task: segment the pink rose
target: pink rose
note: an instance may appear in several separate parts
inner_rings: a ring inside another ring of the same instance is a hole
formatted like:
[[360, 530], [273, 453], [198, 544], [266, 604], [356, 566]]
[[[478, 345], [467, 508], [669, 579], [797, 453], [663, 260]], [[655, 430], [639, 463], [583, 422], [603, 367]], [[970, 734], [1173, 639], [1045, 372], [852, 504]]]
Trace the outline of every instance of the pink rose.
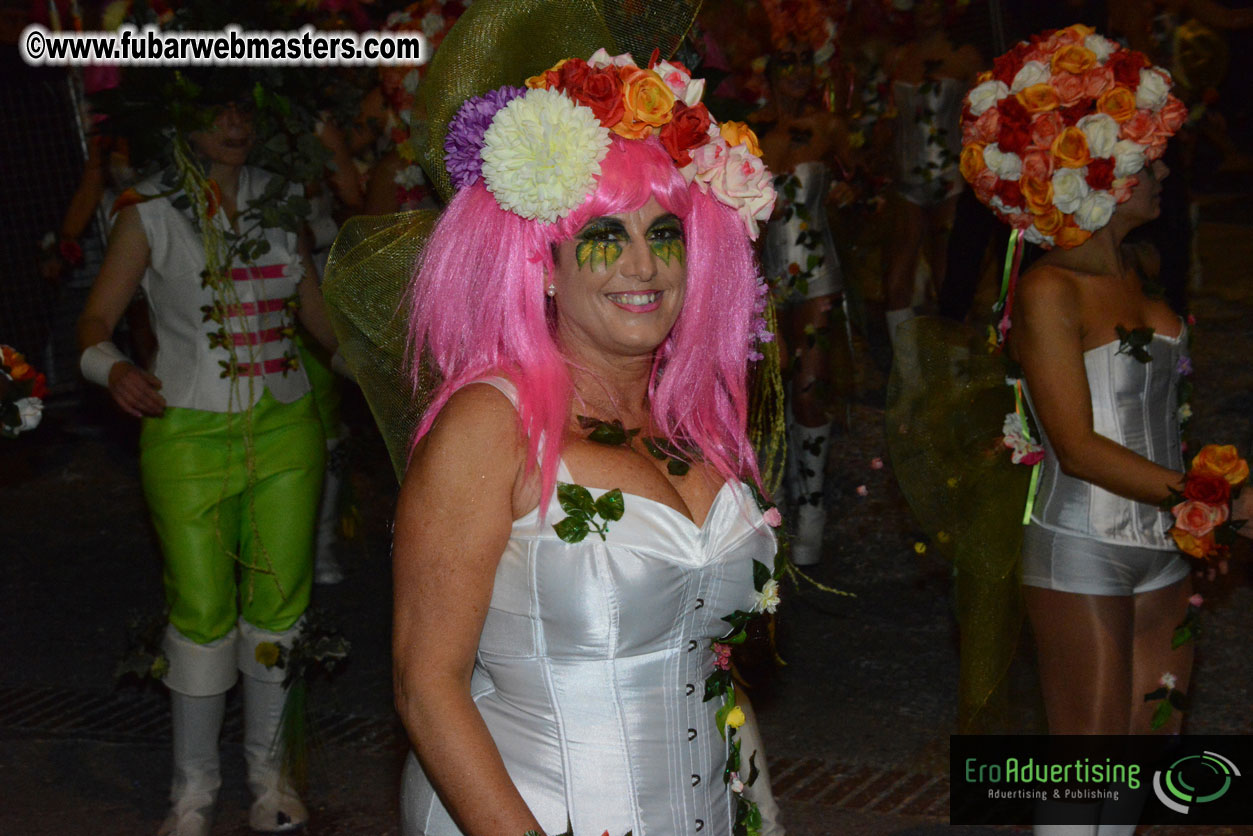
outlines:
[[780, 526], [782, 522], [781, 514], [777, 507], [771, 507], [764, 512], [763, 519], [768, 526], [776, 528]]
[[755, 240], [758, 233], [757, 221], [766, 221], [772, 213], [776, 197], [771, 178], [761, 159], [753, 154], [745, 144], [730, 146], [719, 136], [691, 152], [692, 163], [682, 169], [684, 175], [698, 184], [703, 191], [712, 191], [720, 202], [735, 209], [748, 230], [750, 237]]
[[1061, 115], [1056, 111], [1048, 111], [1035, 116], [1031, 125], [1032, 138], [1029, 148], [1033, 149], [1044, 150], [1050, 149], [1052, 143], [1060, 133], [1064, 126]]
[[1053, 74], [1049, 82], [1057, 92], [1062, 107], [1068, 107], [1079, 103], [1085, 96], [1084, 77], [1066, 72]]
[[1097, 99], [1114, 85], [1114, 78], [1112, 69], [1102, 66], [1097, 66], [1087, 71], [1083, 76], [1083, 82], [1084, 96], [1088, 98]]
[[[981, 201], [987, 203], [994, 192], [999, 179], [995, 173], [989, 168], [984, 168], [975, 177], [972, 186], [979, 195]], [[985, 200], [984, 193], [987, 196]]]
[[1195, 538], [1203, 538], [1212, 532], [1215, 527], [1227, 521], [1229, 513], [1227, 506], [1216, 506], [1189, 500], [1173, 506], [1172, 512], [1176, 519], [1176, 527]]
[[1159, 133], [1154, 136], [1152, 142], [1145, 150], [1144, 154], [1146, 161], [1151, 162], [1161, 158], [1165, 151], [1168, 140], [1167, 136]]
[[1016, 229], [1025, 230], [1033, 226], [1035, 220], [1034, 216], [1028, 213], [1023, 213], [1013, 212], [1002, 216], [1010, 226]]
[[963, 131], [963, 145], [969, 145], [973, 144], [988, 145], [996, 142], [1000, 131], [1000, 112], [998, 108], [993, 107], [988, 109], [971, 123], [966, 124]]
[[868, 496], [868, 489], [866, 485], [858, 485], [855, 490], [858, 496], [863, 497]]
[[1122, 124], [1120, 131], [1120, 138], [1130, 140], [1147, 146], [1159, 129], [1158, 124], [1151, 113], [1141, 110]]
[[876, 470], [882, 470], [884, 467], [884, 463], [881, 457], [873, 457], [870, 464], [871, 469]]
[[1031, 151], [1023, 157], [1022, 179], [1030, 178], [1043, 183], [1051, 181], [1054, 167], [1052, 155], [1045, 151]]
[[1165, 133], [1173, 135], [1184, 123], [1188, 116], [1188, 108], [1183, 102], [1174, 96], [1170, 96], [1166, 103], [1158, 113], [1157, 118], [1162, 129]]
[[1200, 593], [1196, 593], [1189, 598], [1189, 603], [1191, 606], [1199, 608], [1203, 605], [1203, 598]]

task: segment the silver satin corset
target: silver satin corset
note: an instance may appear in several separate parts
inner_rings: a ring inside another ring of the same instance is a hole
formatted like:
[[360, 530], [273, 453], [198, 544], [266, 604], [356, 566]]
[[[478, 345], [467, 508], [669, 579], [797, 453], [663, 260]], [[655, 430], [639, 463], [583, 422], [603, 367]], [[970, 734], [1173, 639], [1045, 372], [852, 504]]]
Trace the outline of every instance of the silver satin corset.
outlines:
[[[790, 289], [789, 302], [836, 294], [843, 286], [842, 273], [826, 210], [826, 199], [832, 180], [832, 170], [821, 161], [807, 161], [797, 165], [791, 173], [776, 176], [775, 183], [780, 205], [768, 226], [762, 253], [763, 265], [767, 275], [777, 286]], [[814, 266], [810, 267], [811, 257], [817, 257]]]
[[[714, 723], [720, 700], [703, 701], [704, 680], [714, 670], [710, 642], [728, 629], [720, 616], [753, 606], [752, 560], [771, 563], [775, 540], [745, 485], [726, 483], [717, 496], [702, 527], [666, 505], [627, 493], [623, 519], [610, 524], [606, 542], [593, 533], [575, 545], [559, 540], [551, 527], [564, 516], [554, 501], [548, 520], [541, 524], [537, 509], [516, 521], [499, 565], [472, 678], [472, 694], [516, 787], [547, 833], [566, 832], [567, 815], [576, 833], [651, 836], [673, 834], [729, 835], [733, 816], [732, 797], [722, 777], [728, 751]], [[403, 834], [460, 834], [411, 754], [402, 781]], [[571, 481], [563, 464], [558, 479]]]
[[[1146, 348], [1153, 360], [1144, 364], [1127, 353], [1120, 354], [1118, 340], [1089, 350], [1083, 356], [1091, 397], [1094, 431], [1171, 470], [1182, 471], [1178, 398], [1179, 364], [1186, 351], [1185, 334], [1173, 338], [1156, 333]], [[1045, 454], [1031, 523], [1048, 529], [1110, 543], [1173, 551], [1176, 547], [1167, 533], [1173, 522], [1172, 516], [1150, 504], [1130, 500], [1062, 472], [1046, 433], [1040, 428]]]
[[898, 81], [892, 87], [897, 114], [894, 137], [894, 189], [910, 202], [924, 206], [936, 204], [960, 191], [962, 182], [959, 169], [961, 146], [960, 114], [967, 84], [957, 79], [943, 78], [916, 84]]

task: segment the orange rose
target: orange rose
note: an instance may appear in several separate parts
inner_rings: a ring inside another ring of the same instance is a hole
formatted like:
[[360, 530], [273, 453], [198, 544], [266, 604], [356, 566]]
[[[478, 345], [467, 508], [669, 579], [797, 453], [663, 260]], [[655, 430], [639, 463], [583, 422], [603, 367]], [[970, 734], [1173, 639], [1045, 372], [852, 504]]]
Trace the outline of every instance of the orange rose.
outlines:
[[983, 155], [983, 146], [974, 143], [962, 149], [959, 166], [961, 174], [966, 181], [973, 184], [980, 172], [986, 170], [986, 165]]
[[1065, 217], [1056, 206], [1051, 206], [1035, 216], [1034, 225], [1041, 234], [1055, 239], [1058, 234], [1063, 228]]
[[623, 83], [624, 117], [611, 130], [627, 139], [638, 139], [647, 136], [668, 121], [675, 101], [675, 95], [655, 71], [629, 66], [618, 69]]
[[1080, 168], [1091, 162], [1091, 158], [1086, 138], [1082, 130], [1076, 127], [1067, 127], [1055, 138], [1050, 149], [1059, 166], [1072, 168]]
[[749, 152], [758, 157], [762, 157], [762, 153], [757, 136], [746, 123], [733, 121], [722, 122], [719, 128], [721, 137], [732, 147], [743, 143]]
[[1092, 51], [1075, 43], [1060, 48], [1053, 56], [1051, 66], [1052, 72], [1065, 71], [1077, 75], [1082, 74], [1096, 64], [1096, 56]]
[[1191, 471], [1222, 477], [1233, 487], [1238, 487], [1248, 478], [1249, 470], [1247, 462], [1241, 458], [1233, 445], [1215, 445], [1211, 444], [1203, 447], [1192, 461]]
[[1193, 557], [1204, 559], [1218, 553], [1219, 549], [1212, 534], [1207, 535], [1201, 538], [1197, 538], [1179, 528], [1172, 528], [1170, 532], [1178, 548], [1185, 553]]
[[992, 70], [986, 70], [981, 72], [976, 76], [975, 85], [977, 85], [992, 79], [993, 75]]
[[29, 377], [33, 376], [33, 369], [26, 363], [22, 359], [10, 366], [10, 376], [15, 381], [21, 381]]
[[1039, 215], [1047, 213], [1053, 208], [1053, 188], [1051, 180], [1042, 180], [1032, 177], [1024, 177], [1020, 179], [1019, 185], [1026, 202], [1027, 208], [1032, 214]]
[[1063, 215], [1063, 224], [1054, 237], [1055, 244], [1064, 249], [1069, 249], [1080, 245], [1085, 242], [1091, 237], [1091, 233], [1078, 227], [1071, 216]]
[[1134, 95], [1127, 87], [1119, 86], [1106, 91], [1097, 101], [1097, 111], [1109, 115], [1121, 124], [1135, 116], [1137, 109]]
[[1045, 83], [1028, 86], [1018, 93], [1017, 97], [1019, 101], [1029, 113], [1035, 113], [1053, 110], [1060, 106], [1060, 99], [1056, 90], [1050, 85]]

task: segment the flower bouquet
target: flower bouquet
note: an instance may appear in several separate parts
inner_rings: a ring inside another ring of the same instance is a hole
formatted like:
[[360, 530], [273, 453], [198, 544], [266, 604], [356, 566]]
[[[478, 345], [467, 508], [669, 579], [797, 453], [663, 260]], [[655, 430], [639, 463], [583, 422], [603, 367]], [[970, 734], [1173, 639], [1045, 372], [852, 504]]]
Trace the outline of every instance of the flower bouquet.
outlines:
[[1237, 529], [1244, 521], [1230, 521], [1231, 499], [1239, 491], [1249, 476], [1249, 466], [1232, 445], [1210, 445], [1201, 448], [1186, 474], [1183, 492], [1173, 491], [1163, 505], [1176, 517], [1170, 533], [1178, 547], [1189, 556], [1203, 559], [1224, 558], [1235, 539]]
[[41, 421], [46, 385], [45, 376], [35, 371], [27, 362], [23, 355], [7, 345], [0, 345], [0, 437], [15, 438], [19, 433], [36, 428]]

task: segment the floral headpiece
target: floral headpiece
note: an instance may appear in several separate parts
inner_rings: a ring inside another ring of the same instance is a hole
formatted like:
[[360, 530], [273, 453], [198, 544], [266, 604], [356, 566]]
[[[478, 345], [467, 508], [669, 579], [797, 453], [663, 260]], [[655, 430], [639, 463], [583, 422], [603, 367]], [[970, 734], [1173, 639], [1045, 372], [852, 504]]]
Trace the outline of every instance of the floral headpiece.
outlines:
[[1169, 71], [1151, 65], [1147, 57], [1094, 33], [1090, 27], [1076, 25], [1025, 40], [994, 61], [993, 69], [982, 73], [966, 98], [962, 116], [963, 144], [960, 169], [980, 199], [1033, 244], [1070, 248], [1080, 245], [1110, 221], [1116, 205], [1129, 199], [1141, 168], [1163, 155], [1167, 141], [1187, 119], [1187, 107], [1169, 92], [1172, 83]]
[[612, 133], [630, 140], [656, 136], [685, 178], [737, 211], [751, 239], [757, 238], [758, 222], [769, 219], [775, 200], [771, 174], [764, 166], [756, 136], [743, 122], [716, 123], [700, 101], [705, 81], [693, 78], [683, 64], [657, 60], [656, 52], [647, 69], [638, 67], [628, 53], [612, 57], [602, 48], [588, 59], [566, 58], [542, 74], [527, 79], [526, 88], [504, 87], [466, 101], [449, 124], [445, 144], [447, 170], [456, 190], [482, 179], [502, 208], [531, 220], [552, 223], [572, 212], [593, 192]]

